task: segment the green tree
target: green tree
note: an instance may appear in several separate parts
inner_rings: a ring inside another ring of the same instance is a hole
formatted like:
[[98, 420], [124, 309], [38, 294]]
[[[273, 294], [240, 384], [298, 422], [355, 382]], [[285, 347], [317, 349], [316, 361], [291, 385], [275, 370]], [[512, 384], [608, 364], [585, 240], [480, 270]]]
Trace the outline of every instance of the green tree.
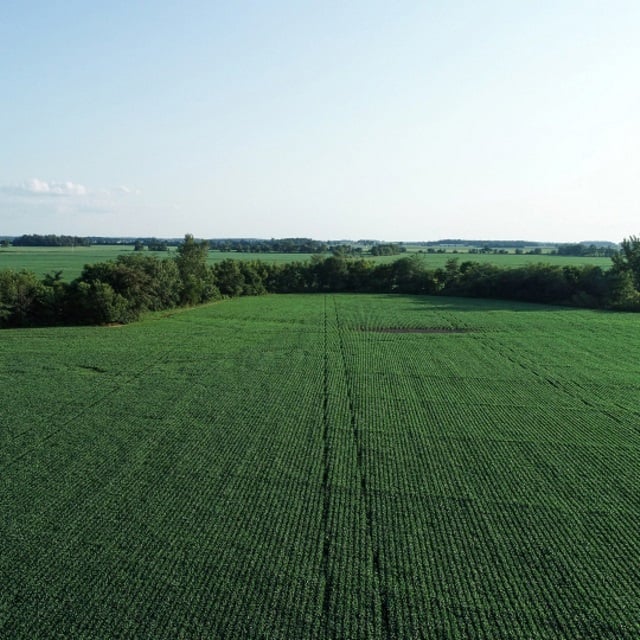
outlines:
[[183, 242], [177, 249], [177, 255], [175, 259], [182, 284], [181, 303], [185, 305], [197, 304], [216, 297], [217, 291], [212, 272], [207, 266], [207, 256], [209, 249], [208, 241], [197, 242], [191, 234], [186, 234]]
[[620, 251], [612, 256], [612, 267], [608, 274], [609, 279], [610, 305], [615, 308], [624, 309], [636, 309], [640, 304], [640, 238], [636, 236], [631, 236], [622, 240]]
[[[120, 255], [116, 260], [85, 266], [79, 280], [90, 285], [99, 282], [110, 287], [113, 293], [126, 300], [128, 313], [126, 321], [136, 320], [144, 311], [154, 311], [173, 307], [179, 304], [182, 285], [177, 266], [174, 261], [161, 260], [156, 257], [138, 253]], [[109, 300], [110, 294], [103, 286], [100, 290], [101, 300]], [[90, 298], [85, 291], [81, 297], [85, 300]], [[120, 314], [120, 301], [118, 297], [116, 306]]]
[[132, 315], [129, 303], [125, 297], [114, 291], [110, 284], [99, 280], [88, 282], [77, 279], [71, 285], [69, 295], [69, 306], [68, 319], [75, 323], [82, 324], [95, 324], [126, 323], [135, 319]]
[[435, 285], [427, 273], [422, 256], [418, 254], [413, 255], [401, 258], [392, 263], [393, 282], [393, 290], [402, 293], [431, 293], [435, 291]]
[[617, 273], [629, 273], [632, 279], [636, 290], [640, 290], [640, 238], [636, 236], [632, 236], [624, 239], [621, 243], [621, 248], [620, 252], [612, 256], [613, 267], [613, 271]]
[[46, 304], [46, 288], [33, 272], [25, 271], [1, 270], [0, 275], [0, 326], [12, 326], [17, 327], [38, 324], [42, 315], [42, 311]]

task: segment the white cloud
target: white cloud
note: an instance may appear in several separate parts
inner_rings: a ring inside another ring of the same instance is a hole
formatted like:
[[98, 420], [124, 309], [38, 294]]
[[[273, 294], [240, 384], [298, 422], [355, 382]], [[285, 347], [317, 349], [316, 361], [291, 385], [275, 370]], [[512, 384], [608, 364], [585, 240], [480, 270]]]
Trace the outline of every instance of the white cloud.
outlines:
[[62, 182], [54, 181], [47, 181], [36, 178], [33, 178], [22, 183], [3, 187], [3, 191], [8, 191], [16, 195], [29, 196], [33, 195], [38, 196], [84, 196], [88, 194], [88, 189], [83, 185], [69, 181]]
[[144, 204], [140, 197], [140, 190], [123, 185], [111, 187], [91, 187], [70, 181], [43, 180], [39, 178], [34, 178], [18, 183], [0, 183], [0, 222], [6, 234], [41, 233], [43, 221], [48, 220], [47, 225], [55, 221], [56, 228], [55, 232], [61, 232], [60, 227], [68, 230], [73, 227], [75, 233], [80, 233], [83, 226], [87, 235], [99, 234], [106, 230], [99, 231], [95, 225], [97, 220], [113, 220], [129, 221], [135, 219], [139, 210]]
[[140, 190], [123, 185], [116, 187], [112, 187], [90, 188], [84, 185], [70, 181], [61, 182], [52, 180], [48, 181], [37, 178], [32, 178], [21, 183], [0, 185], [0, 189], [3, 193], [15, 196], [32, 197], [62, 196], [79, 198], [90, 197], [121, 196], [136, 195], [140, 195]]

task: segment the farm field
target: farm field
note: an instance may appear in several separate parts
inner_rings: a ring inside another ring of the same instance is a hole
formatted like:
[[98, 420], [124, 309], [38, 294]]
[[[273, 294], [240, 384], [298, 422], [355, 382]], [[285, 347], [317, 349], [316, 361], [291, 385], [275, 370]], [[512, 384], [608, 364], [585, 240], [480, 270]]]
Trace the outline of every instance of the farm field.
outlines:
[[130, 325], [0, 331], [0, 638], [505, 638], [589, 638], [636, 639], [640, 636], [640, 345], [637, 315], [441, 297], [318, 294], [238, 298], [194, 309], [154, 315]]
[[[108, 260], [115, 260], [118, 255], [125, 255], [134, 253], [133, 247], [126, 245], [96, 245], [88, 247], [12, 247], [0, 250], [0, 269], [7, 268], [18, 270], [24, 269], [32, 271], [40, 276], [57, 271], [62, 270], [63, 280], [70, 281], [79, 276], [85, 264], [92, 264]], [[254, 253], [246, 253], [210, 251], [208, 255], [209, 265], [230, 258], [248, 260], [261, 260], [271, 263], [284, 263], [298, 260], [302, 261], [310, 259], [312, 254]], [[177, 251], [173, 246], [169, 252], [144, 252], [144, 255], [151, 255], [161, 258], [175, 256]]]
[[[0, 250], [0, 269], [8, 268], [16, 270], [27, 269], [42, 277], [46, 274], [62, 270], [63, 280], [70, 281], [79, 276], [84, 265], [116, 259], [118, 255], [133, 253], [133, 247], [124, 245], [95, 245], [90, 247], [12, 247]], [[433, 269], [444, 266], [449, 259], [457, 258], [461, 261], [470, 260], [476, 262], [493, 264], [504, 267], [517, 267], [540, 262], [559, 265], [579, 265], [588, 264], [607, 268], [611, 267], [611, 260], [607, 258], [576, 257], [545, 255], [485, 254], [451, 253], [435, 254], [422, 253], [422, 258], [426, 266]], [[309, 260], [313, 254], [257, 253], [247, 253], [210, 251], [208, 255], [209, 265], [229, 258], [243, 260], [259, 260], [271, 263], [284, 263]], [[411, 251], [401, 255], [377, 257], [363, 256], [367, 259], [385, 263], [392, 262], [403, 256], [412, 255]], [[169, 253], [159, 252], [149, 254], [163, 257], [175, 255], [175, 247]]]

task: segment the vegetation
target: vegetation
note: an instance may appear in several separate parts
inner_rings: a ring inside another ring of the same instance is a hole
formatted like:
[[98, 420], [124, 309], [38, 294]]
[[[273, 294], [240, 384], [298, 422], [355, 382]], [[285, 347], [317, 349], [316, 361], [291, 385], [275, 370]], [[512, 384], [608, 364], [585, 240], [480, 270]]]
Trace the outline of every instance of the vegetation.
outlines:
[[47, 247], [61, 247], [84, 246], [90, 246], [92, 241], [88, 238], [74, 236], [58, 235], [51, 234], [47, 235], [32, 234], [28, 234], [14, 238], [12, 242], [13, 246], [20, 247], [32, 246]]
[[59, 271], [40, 280], [29, 271], [0, 270], [0, 326], [39, 326], [57, 324], [125, 323], [138, 319], [143, 312], [195, 305], [220, 298], [268, 293], [353, 292], [419, 293], [517, 300], [597, 308], [634, 309], [640, 307], [640, 240], [632, 237], [622, 243], [622, 251], [614, 256], [612, 267], [607, 271], [589, 265], [561, 266], [535, 262], [519, 268], [504, 269], [492, 264], [449, 258], [443, 267], [427, 270], [420, 254], [411, 254], [392, 262], [380, 263], [351, 256], [340, 250], [328, 257], [316, 256], [311, 261], [280, 264], [255, 261], [223, 260], [212, 265], [208, 263], [209, 244], [187, 235], [172, 258], [160, 259], [140, 251], [118, 256], [115, 260], [86, 265], [78, 278], [69, 283], [64, 282]]
[[370, 251], [372, 256], [393, 255], [398, 255], [402, 253], [406, 252], [406, 247], [400, 244], [396, 243], [380, 243], [372, 246]]
[[635, 315], [448, 297], [319, 294], [241, 298], [188, 310], [153, 315], [123, 328], [66, 327], [3, 332], [0, 402], [2, 407], [2, 553], [0, 559], [0, 637], [7, 638], [422, 638], [611, 638], [633, 640], [640, 637], [637, 522], [640, 511], [638, 406], [640, 346]]
[[261, 240], [257, 239], [214, 239], [208, 240], [210, 248], [225, 252], [258, 253], [291, 253], [295, 254], [308, 253], [324, 253], [328, 251], [330, 247], [329, 243], [314, 240], [307, 238], [284, 238], [282, 239]]
[[619, 252], [615, 246], [605, 245], [597, 245], [593, 243], [576, 243], [574, 244], [565, 244], [559, 245], [556, 251], [558, 255], [573, 256], [577, 256], [612, 257]]

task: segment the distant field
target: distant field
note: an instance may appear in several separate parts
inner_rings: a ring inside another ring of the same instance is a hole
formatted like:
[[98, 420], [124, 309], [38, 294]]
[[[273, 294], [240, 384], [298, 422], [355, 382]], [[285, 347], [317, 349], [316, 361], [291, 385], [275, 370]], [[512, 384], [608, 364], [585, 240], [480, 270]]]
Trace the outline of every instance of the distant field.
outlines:
[[[547, 255], [548, 254], [538, 255], [493, 254], [450, 253], [438, 254], [419, 253], [427, 267], [434, 268], [443, 267], [450, 258], [457, 258], [460, 262], [469, 261], [492, 264], [509, 268], [522, 266], [534, 263], [545, 263], [563, 266], [568, 265], [579, 265], [588, 264], [607, 268], [611, 267], [611, 258], [574, 257]], [[390, 262], [403, 256], [390, 256], [376, 259], [377, 261]], [[408, 252], [401, 255], [413, 255]]]
[[[25, 269], [35, 272], [40, 275], [62, 270], [64, 279], [69, 281], [79, 276], [84, 265], [114, 259], [119, 255], [134, 253], [133, 246], [111, 245], [97, 245], [89, 247], [65, 248], [27, 247], [0, 249], [0, 268]], [[260, 259], [266, 262], [290, 262], [296, 260], [308, 260], [312, 254], [272, 254], [264, 253], [252, 254], [211, 251], [209, 255], [209, 262], [214, 263], [226, 258], [245, 259]], [[159, 257], [175, 256], [175, 247], [169, 252], [145, 252], [145, 255], [153, 255]]]
[[79, 276], [84, 264], [93, 263], [116, 258], [118, 254], [133, 252], [133, 247], [96, 245], [91, 247], [78, 247], [74, 248], [64, 247], [13, 247], [0, 249], [0, 268], [10, 268], [16, 270], [24, 269], [32, 271], [41, 276], [61, 270], [65, 280], [71, 280]]
[[[64, 279], [69, 281], [79, 276], [84, 265], [114, 259], [121, 254], [133, 253], [133, 246], [111, 245], [113, 246], [98, 245], [89, 247], [67, 248], [11, 248], [0, 249], [0, 268], [23, 269], [33, 271], [42, 276], [62, 269]], [[459, 253], [433, 254], [420, 254], [428, 267], [435, 268], [444, 266], [447, 260], [455, 258], [493, 264], [508, 267], [515, 267], [540, 262], [563, 265], [593, 264], [607, 269], [611, 263], [610, 258], [583, 258], [543, 255], [504, 255]], [[248, 260], [260, 260], [272, 263], [282, 263], [309, 260], [312, 254], [243, 253], [211, 251], [209, 255], [209, 262], [213, 263], [228, 258]], [[389, 256], [369, 259], [379, 262], [391, 262], [403, 256]], [[154, 253], [148, 254], [163, 257], [175, 255], [175, 249], [168, 253]], [[412, 255], [408, 253], [402, 255]]]
[[0, 637], [5, 638], [470, 638], [608, 638], [635, 640], [640, 636], [640, 483], [640, 346], [637, 315], [446, 298], [319, 294], [236, 299], [199, 308], [162, 314], [125, 327], [7, 330], [0, 332], [0, 476]]

